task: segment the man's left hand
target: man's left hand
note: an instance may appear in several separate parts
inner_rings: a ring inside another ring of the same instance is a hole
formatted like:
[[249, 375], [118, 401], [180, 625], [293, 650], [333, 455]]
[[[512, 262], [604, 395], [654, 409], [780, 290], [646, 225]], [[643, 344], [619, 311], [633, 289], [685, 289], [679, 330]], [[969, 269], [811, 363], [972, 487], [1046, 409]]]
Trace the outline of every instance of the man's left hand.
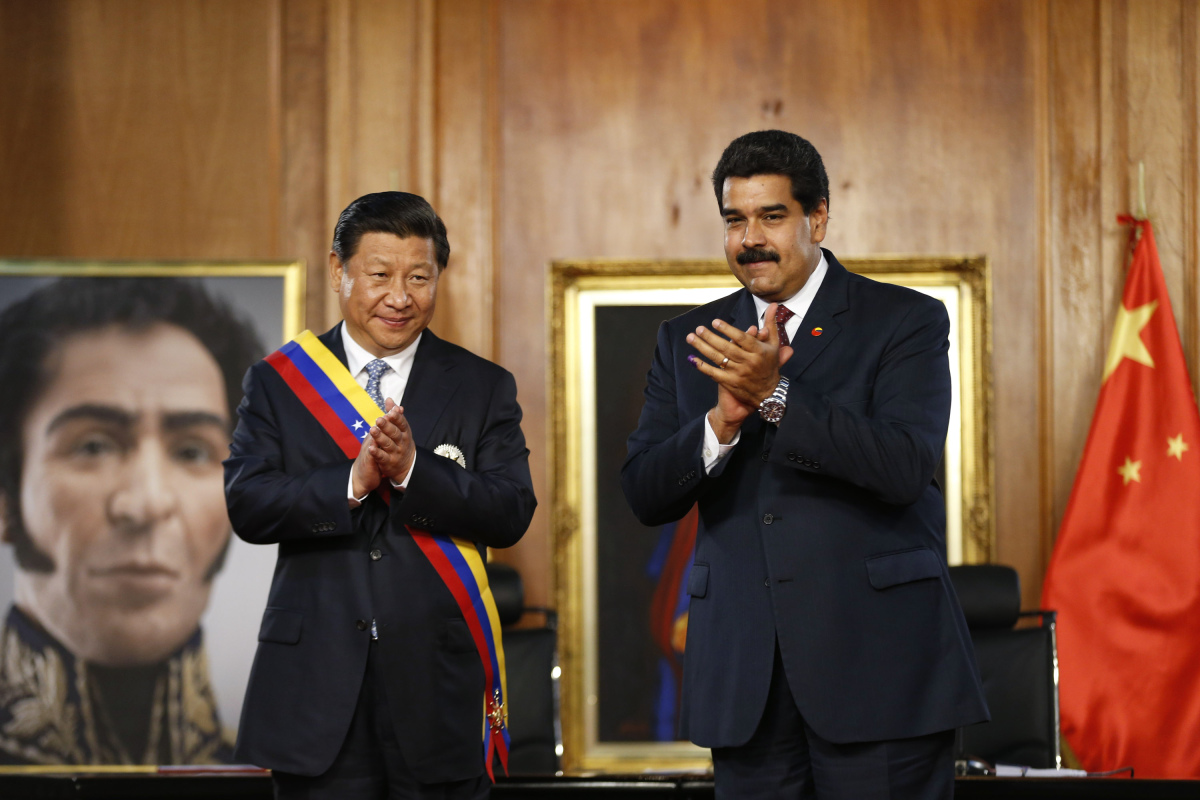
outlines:
[[415, 455], [415, 447], [408, 424], [403, 414], [403, 409], [388, 398], [385, 402], [387, 410], [384, 416], [377, 419], [376, 423], [370, 430], [371, 443], [368, 448], [382, 475], [395, 483], [401, 483], [407, 476], [412, 466]]
[[776, 304], [770, 304], [766, 310], [764, 331], [758, 331], [753, 327], [748, 331], [743, 331], [719, 319], [713, 321], [713, 330], [700, 326], [696, 332], [687, 336], [687, 340], [704, 358], [689, 357], [694, 366], [732, 394], [739, 401], [755, 408], [774, 391], [780, 380], [780, 368], [794, 353], [791, 347], [780, 347], [778, 332], [775, 321]]

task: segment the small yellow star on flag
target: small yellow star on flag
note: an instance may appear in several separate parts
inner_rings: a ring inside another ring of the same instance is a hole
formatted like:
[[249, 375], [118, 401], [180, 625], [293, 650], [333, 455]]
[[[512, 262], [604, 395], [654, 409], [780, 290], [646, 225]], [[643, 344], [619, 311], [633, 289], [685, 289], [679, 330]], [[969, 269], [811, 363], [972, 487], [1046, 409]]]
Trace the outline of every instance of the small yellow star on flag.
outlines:
[[1154, 360], [1140, 337], [1141, 331], [1146, 327], [1157, 308], [1158, 300], [1127, 310], [1123, 304], [1119, 305], [1118, 312], [1106, 361], [1103, 380], [1107, 380], [1125, 358], [1129, 359], [1153, 368]]
[[1181, 462], [1183, 453], [1189, 450], [1189, 445], [1183, 439], [1182, 433], [1176, 436], [1168, 439], [1168, 456], [1174, 456]]
[[1132, 481], [1141, 482], [1140, 472], [1142, 461], [1133, 461], [1127, 457], [1123, 466], [1119, 467], [1117, 471], [1122, 477], [1124, 481], [1124, 485], [1128, 485]]

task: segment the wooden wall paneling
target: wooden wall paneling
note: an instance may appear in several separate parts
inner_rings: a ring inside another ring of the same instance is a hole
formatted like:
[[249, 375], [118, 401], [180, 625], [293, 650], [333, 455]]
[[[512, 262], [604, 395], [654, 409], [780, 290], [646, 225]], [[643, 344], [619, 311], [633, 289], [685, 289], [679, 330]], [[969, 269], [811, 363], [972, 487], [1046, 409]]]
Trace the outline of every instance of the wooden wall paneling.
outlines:
[[269, 207], [270, 217], [265, 221], [270, 231], [272, 256], [277, 256], [283, 248], [285, 203], [283, 170], [286, 145], [283, 112], [283, 25], [284, 21], [282, 0], [259, 0], [263, 3], [266, 20], [264, 49], [266, 56], [265, 72], [268, 131], [267, 148], [267, 168], [271, 183], [267, 190], [270, 195]]
[[1101, 199], [1097, 222], [1100, 232], [1101, 261], [1097, 276], [1102, 297], [1101, 345], [1099, 349], [1101, 359], [1105, 358], [1123, 288], [1128, 230], [1116, 222], [1116, 214], [1130, 212], [1131, 177], [1129, 167], [1129, 136], [1128, 111], [1129, 77], [1126, 65], [1128, 57], [1128, 42], [1125, 34], [1127, 5], [1125, 0], [1102, 0], [1100, 4], [1100, 75], [1101, 95], [1100, 122], [1103, 159], [1099, 183]]
[[1038, 351], [1037, 425], [1039, 449], [1039, 516], [1038, 537], [1041, 544], [1042, 573], [1046, 562], [1048, 532], [1053, 529], [1053, 449], [1049, 444], [1054, 428], [1054, 347], [1049, 332], [1053, 326], [1054, 272], [1052, 262], [1053, 233], [1052, 146], [1050, 130], [1055, 118], [1053, 111], [1051, 36], [1051, 4], [1038, 4], [1029, 15], [1030, 24], [1029, 35], [1032, 66], [1036, 168], [1035, 199], [1038, 219], [1036, 244], [1039, 324]]
[[1200, 386], [1200, 287], [1200, 0], [1184, 0], [1181, 14], [1183, 114], [1182, 175], [1184, 209], [1183, 217], [1184, 253], [1184, 333], [1185, 351], [1189, 357], [1188, 365], [1194, 394]]
[[68, 198], [66, 179], [61, 173], [61, 163], [69, 147], [68, 132], [64, 122], [67, 112], [68, 63], [62, 56], [66, 35], [68, 6], [64, 2], [36, 4], [16, 0], [0, 1], [0, 174], [6, 179], [6, 191], [0, 193], [0, 256], [49, 256], [57, 253], [64, 223], [60, 213]]
[[[500, 172], [497, 203], [499, 359], [516, 372], [529, 419], [545, 419], [545, 322], [527, 303], [544, 291], [544, 269], [551, 258], [719, 256], [720, 225], [707, 177], [723, 147], [738, 134], [761, 127], [783, 127], [807, 135], [823, 153], [833, 181], [830, 247], [837, 253], [985, 253], [994, 274], [996, 485], [999, 558], [1017, 566], [1036, 591], [1041, 567], [1038, 497], [1037, 386], [1036, 167], [1031, 60], [1027, 38], [1035, 3], [1019, 6], [927, 0], [915, 3], [864, 0], [839, 4], [835, 20], [819, 3], [768, 4], [646, 0], [600, 4], [557, 0], [499, 6]], [[539, 496], [546, 493], [545, 433], [528, 428]], [[530, 536], [545, 537], [544, 506]]]
[[0, 125], [13, 132], [6, 145], [5, 165], [12, 164], [25, 185], [6, 204], [28, 203], [31, 211], [16, 213], [17, 232], [4, 238], [7, 254], [101, 258], [269, 258], [276, 252], [279, 217], [279, 133], [276, 76], [278, 12], [275, 2], [111, 0], [76, 3], [52, 0], [34, 5], [10, 0], [4, 4], [5, 74], [20, 77], [3, 92], [19, 105]]
[[[1126, 114], [1130, 131], [1128, 161], [1131, 189], [1127, 202], [1130, 210], [1136, 209], [1137, 164], [1144, 161], [1146, 173], [1146, 198], [1162, 265], [1177, 323], [1186, 330], [1186, 313], [1191, 304], [1185, 300], [1186, 241], [1188, 234], [1184, 228], [1184, 151], [1186, 119], [1183, 98], [1182, 5], [1181, 0], [1155, 0], [1151, 2], [1133, 2], [1126, 6], [1127, 69], [1129, 90]], [[1185, 351], [1191, 353], [1193, 344], [1185, 341]]]
[[319, 331], [324, 330], [328, 294], [327, 261], [333, 221], [326, 217], [326, 165], [327, 69], [328, 47], [326, 5], [324, 0], [285, 0], [282, 11], [282, 84], [284, 161], [282, 186], [283, 204], [282, 258], [305, 258], [307, 269], [306, 326]]
[[433, 325], [438, 334], [490, 359], [493, 355], [494, 329], [493, 208], [495, 141], [495, 38], [493, 4], [490, 0], [448, 0], [437, 5], [436, 31], [435, 134], [436, 142], [436, 208], [447, 225], [451, 246], [451, 267], [439, 284], [439, 302]]
[[1050, 499], [1050, 516], [1043, 529], [1043, 572], [1070, 492], [1097, 399], [1109, 332], [1103, 327], [1107, 312], [1101, 244], [1101, 167], [1100, 4], [1068, 1], [1049, 3], [1050, 48], [1049, 91], [1051, 106], [1049, 130], [1051, 200], [1048, 216], [1053, 234], [1048, 256], [1052, 290], [1047, 298], [1050, 321], [1042, 336], [1049, 349], [1051, 368], [1047, 374], [1046, 410], [1052, 413], [1051, 423], [1043, 431], [1041, 442], [1049, 467], [1044, 479]]
[[[428, 198], [434, 188], [432, 120], [432, 49], [434, 45], [432, 0], [328, 0], [327, 148], [326, 227], [329, 236], [340, 211], [357, 197], [370, 192], [394, 189], [415, 192]], [[340, 318], [335, 295], [327, 291], [325, 321], [329, 326]]]

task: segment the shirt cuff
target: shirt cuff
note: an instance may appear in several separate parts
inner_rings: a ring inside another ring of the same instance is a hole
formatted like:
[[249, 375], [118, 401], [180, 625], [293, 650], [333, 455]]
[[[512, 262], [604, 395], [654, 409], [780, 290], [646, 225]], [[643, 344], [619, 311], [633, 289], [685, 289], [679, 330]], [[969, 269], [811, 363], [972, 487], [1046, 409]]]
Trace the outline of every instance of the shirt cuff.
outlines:
[[415, 466], [416, 454], [414, 453], [413, 461], [408, 472], [403, 480], [398, 483], [394, 480], [390, 481], [393, 488], [402, 491], [406, 489], [411, 479]]
[[705, 418], [705, 429], [702, 452], [703, 464], [706, 474], [710, 474], [715, 466], [728, 455], [740, 440], [740, 428], [730, 443], [726, 444], [720, 444], [706, 413]]
[[358, 508], [370, 493], [368, 492], [360, 497], [355, 497], [353, 490], [353, 468], [348, 479], [347, 496], [348, 504], [350, 509]]

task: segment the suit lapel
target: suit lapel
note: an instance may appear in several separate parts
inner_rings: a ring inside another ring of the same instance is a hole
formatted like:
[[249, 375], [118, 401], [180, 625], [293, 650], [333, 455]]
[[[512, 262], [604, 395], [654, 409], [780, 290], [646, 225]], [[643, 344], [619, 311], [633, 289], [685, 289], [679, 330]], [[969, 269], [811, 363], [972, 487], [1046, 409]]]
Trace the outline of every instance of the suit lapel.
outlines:
[[[834, 317], [848, 308], [848, 274], [846, 269], [826, 250], [827, 271], [821, 285], [792, 342], [794, 354], [781, 370], [782, 374], [790, 379], [797, 379], [818, 356], [840, 334], [841, 327]], [[819, 328], [819, 334], [813, 333]]]
[[747, 290], [743, 289], [734, 296], [735, 300], [728, 308], [728, 312], [721, 315], [722, 319], [743, 331], [747, 330], [751, 325], [757, 325], [758, 315], [752, 296]]
[[411, 428], [414, 440], [419, 446], [428, 446], [428, 440], [447, 405], [449, 399], [461, 379], [459, 375], [449, 346], [427, 329], [423, 332], [401, 403], [404, 408], [404, 414]]

